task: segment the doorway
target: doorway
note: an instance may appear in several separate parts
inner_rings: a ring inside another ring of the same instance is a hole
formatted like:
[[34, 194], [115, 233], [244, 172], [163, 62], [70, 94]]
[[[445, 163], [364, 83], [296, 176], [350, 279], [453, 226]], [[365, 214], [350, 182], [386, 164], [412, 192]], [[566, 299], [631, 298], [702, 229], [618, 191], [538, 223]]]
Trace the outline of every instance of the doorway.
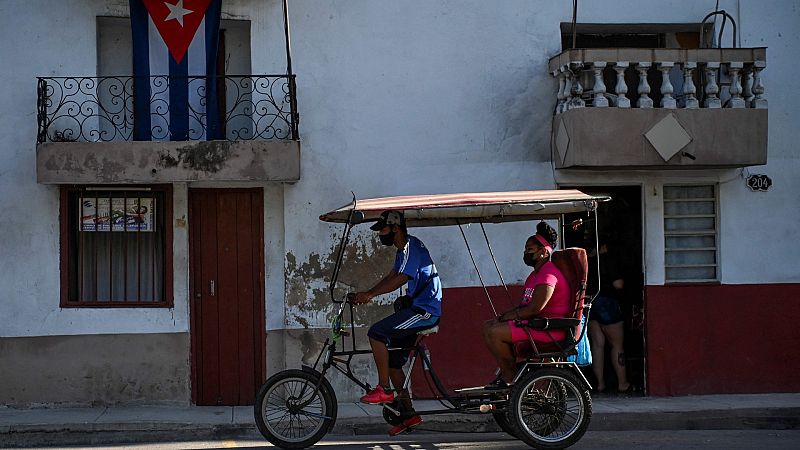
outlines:
[[[611, 201], [599, 204], [597, 215], [597, 224], [586, 220], [585, 214], [575, 214], [567, 215], [563, 232], [564, 246], [584, 247], [590, 256], [588, 294], [593, 295], [598, 288], [595, 242], [595, 224], [600, 238], [601, 285], [604, 294], [613, 298], [619, 306], [624, 342], [624, 358], [617, 360], [623, 360], [628, 381], [636, 388], [645, 388], [645, 345], [643, 300], [644, 296], [642, 186], [570, 186], [588, 194], [607, 195], [611, 197]], [[605, 339], [605, 351], [603, 351], [602, 371], [607, 391], [615, 392], [618, 378], [614, 370], [609, 339], [602, 336], [599, 340]], [[593, 370], [600, 366], [586, 368], [584, 372], [596, 388], [598, 382]], [[602, 320], [600, 303], [593, 305], [591, 317]], [[599, 330], [595, 323], [595, 333]], [[621, 287], [617, 280], [622, 280]]]
[[263, 195], [262, 189], [189, 189], [189, 262], [192, 376], [192, 394], [196, 405], [252, 405], [257, 388], [263, 383], [265, 376]]

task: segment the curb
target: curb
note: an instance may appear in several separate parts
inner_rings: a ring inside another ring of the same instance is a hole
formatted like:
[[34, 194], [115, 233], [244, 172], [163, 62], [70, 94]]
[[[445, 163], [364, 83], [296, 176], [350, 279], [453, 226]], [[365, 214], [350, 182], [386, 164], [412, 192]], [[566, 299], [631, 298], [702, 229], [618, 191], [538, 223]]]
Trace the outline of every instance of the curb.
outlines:
[[737, 409], [660, 412], [623, 412], [594, 414], [588, 431], [610, 431], [639, 430], [644, 431], [675, 430], [783, 430], [800, 429], [800, 408], [749, 408], [745, 409]]
[[[264, 439], [253, 424], [205, 424], [163, 421], [159, 422], [114, 423], [81, 423], [62, 425], [12, 425], [0, 426], [0, 447], [19, 447], [120, 444], [125, 443], [176, 442], [193, 440]], [[782, 430], [800, 429], [800, 407], [784, 408], [759, 408], [662, 412], [612, 412], [594, 413], [588, 431], [707, 430], [737, 429]], [[500, 431], [491, 415], [464, 415], [442, 414], [425, 417], [423, 423], [417, 428], [417, 432], [465, 432], [480, 433]], [[339, 418], [330, 432], [331, 435], [347, 436], [360, 435], [382, 435], [387, 433], [389, 427], [380, 416], [352, 418]]]
[[194, 425], [167, 423], [141, 423], [134, 426], [127, 424], [104, 424], [100, 427], [93, 424], [81, 424], [58, 427], [51, 426], [45, 427], [35, 426], [15, 427], [7, 433], [0, 433], [0, 448], [17, 448], [51, 446], [73, 446], [130, 444], [154, 442], [175, 442], [195, 440], [215, 440], [248, 438], [264, 439], [252, 425]]

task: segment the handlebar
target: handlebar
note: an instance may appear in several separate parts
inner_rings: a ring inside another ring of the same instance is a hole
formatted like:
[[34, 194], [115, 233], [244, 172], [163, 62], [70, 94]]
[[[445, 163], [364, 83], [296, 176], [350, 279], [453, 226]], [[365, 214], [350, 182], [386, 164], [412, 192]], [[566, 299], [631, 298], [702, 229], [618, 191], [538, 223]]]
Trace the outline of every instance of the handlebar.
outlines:
[[357, 305], [353, 301], [355, 297], [356, 293], [351, 292], [347, 292], [349, 293], [346, 293], [342, 300], [335, 300], [334, 298], [333, 302], [338, 304], [347, 303], [354, 305]]

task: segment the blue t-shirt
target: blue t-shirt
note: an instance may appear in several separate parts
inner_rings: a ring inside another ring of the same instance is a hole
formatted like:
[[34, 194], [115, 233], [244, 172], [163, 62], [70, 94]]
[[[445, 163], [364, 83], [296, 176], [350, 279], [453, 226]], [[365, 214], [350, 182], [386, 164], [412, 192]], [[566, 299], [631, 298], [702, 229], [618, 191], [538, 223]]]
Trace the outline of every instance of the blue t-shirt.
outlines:
[[413, 300], [413, 306], [422, 309], [435, 316], [441, 316], [441, 309], [442, 289], [438, 273], [426, 247], [418, 238], [409, 235], [405, 248], [397, 251], [393, 270], [399, 273], [403, 273], [411, 278], [408, 282], [407, 295], [412, 296], [418, 289], [422, 289]]

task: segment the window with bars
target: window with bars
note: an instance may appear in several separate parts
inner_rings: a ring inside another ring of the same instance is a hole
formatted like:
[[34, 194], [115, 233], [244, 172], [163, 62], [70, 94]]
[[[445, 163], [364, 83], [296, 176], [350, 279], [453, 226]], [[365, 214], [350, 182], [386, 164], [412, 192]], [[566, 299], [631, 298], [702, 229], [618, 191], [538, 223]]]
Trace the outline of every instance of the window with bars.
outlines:
[[60, 204], [61, 264], [61, 307], [172, 307], [172, 222], [171, 186], [129, 187], [62, 187]]
[[718, 274], [716, 185], [676, 185], [664, 187], [665, 272], [665, 282], [711, 282], [719, 280]]

